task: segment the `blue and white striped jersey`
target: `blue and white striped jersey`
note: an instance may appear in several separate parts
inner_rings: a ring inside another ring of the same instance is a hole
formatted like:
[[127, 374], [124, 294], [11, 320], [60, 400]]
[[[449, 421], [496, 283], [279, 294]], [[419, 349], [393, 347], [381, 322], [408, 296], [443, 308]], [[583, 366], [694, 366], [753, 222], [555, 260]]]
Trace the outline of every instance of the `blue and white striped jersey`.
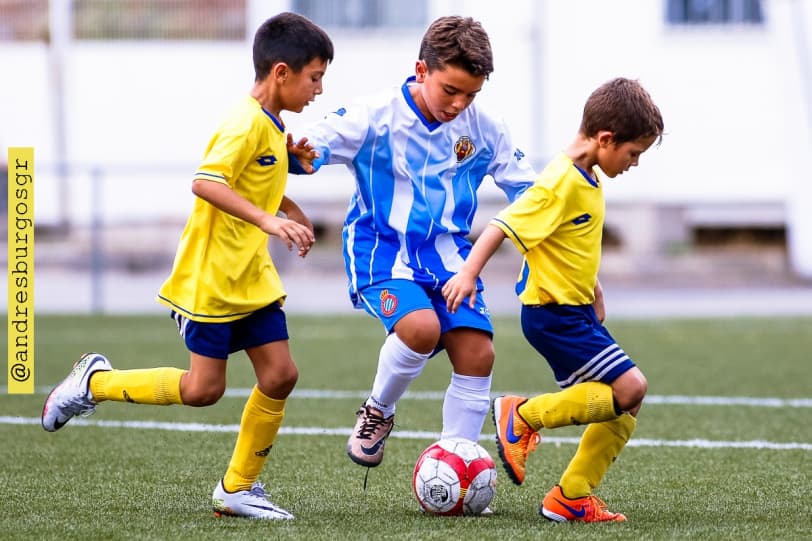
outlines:
[[533, 183], [536, 174], [523, 153], [513, 146], [504, 123], [485, 113], [473, 103], [450, 122], [428, 122], [412, 99], [408, 87], [415, 79], [411, 76], [399, 89], [338, 110], [301, 133], [322, 155], [313, 166], [317, 168], [324, 164], [344, 164], [356, 179], [356, 190], [350, 202], [343, 230], [343, 249], [351, 296], [368, 285], [391, 279], [408, 279], [432, 289], [439, 289], [459, 269], [471, 246], [468, 236], [477, 207], [477, 191], [486, 176], [491, 176], [511, 201]]

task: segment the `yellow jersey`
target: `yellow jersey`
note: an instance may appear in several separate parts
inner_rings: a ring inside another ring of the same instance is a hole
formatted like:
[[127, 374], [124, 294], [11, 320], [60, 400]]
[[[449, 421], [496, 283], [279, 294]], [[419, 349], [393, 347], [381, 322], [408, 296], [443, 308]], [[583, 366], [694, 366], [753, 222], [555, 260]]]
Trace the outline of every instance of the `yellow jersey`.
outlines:
[[[284, 301], [285, 293], [281, 280], [268, 252], [268, 235], [257, 227], [218, 209], [201, 198], [196, 198], [180, 240], [171, 274], [159, 290], [158, 301], [191, 320], [203, 322], [226, 322], [239, 319], [276, 301]], [[277, 213], [286, 187], [288, 167], [286, 137], [282, 123], [267, 111], [252, 97], [246, 96], [229, 113], [209, 142], [202, 162], [193, 178], [226, 184], [238, 194], [273, 215]]]
[[524, 305], [560, 304], [565, 305], [584, 305], [593, 303], [601, 252], [602, 233], [605, 211], [602, 185], [597, 179], [597, 167], [593, 176], [578, 168], [566, 154], [560, 153], [543, 170], [533, 185], [516, 200], [497, 215], [490, 223], [502, 230], [524, 256], [515, 291]]

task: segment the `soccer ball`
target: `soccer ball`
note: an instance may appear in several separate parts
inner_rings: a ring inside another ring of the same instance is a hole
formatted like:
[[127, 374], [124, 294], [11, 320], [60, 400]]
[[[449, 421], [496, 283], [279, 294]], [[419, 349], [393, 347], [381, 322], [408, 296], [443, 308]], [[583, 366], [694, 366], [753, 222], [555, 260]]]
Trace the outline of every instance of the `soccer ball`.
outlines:
[[441, 515], [475, 515], [481, 513], [491, 502], [495, 494], [497, 473], [492, 458], [484, 448], [475, 442], [460, 438], [450, 438], [437, 441], [423, 451], [416, 463], [413, 475], [413, 489], [419, 503], [426, 512]]

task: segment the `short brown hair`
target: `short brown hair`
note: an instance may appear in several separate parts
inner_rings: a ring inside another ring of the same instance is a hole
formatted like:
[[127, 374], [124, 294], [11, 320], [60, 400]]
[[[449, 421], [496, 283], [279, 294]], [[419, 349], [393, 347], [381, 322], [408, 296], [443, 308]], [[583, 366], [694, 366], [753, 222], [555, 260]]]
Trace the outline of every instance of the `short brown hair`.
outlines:
[[588, 137], [593, 137], [600, 131], [610, 131], [614, 133], [614, 143], [622, 143], [656, 135], [658, 144], [662, 137], [664, 129], [662, 115], [649, 94], [638, 81], [620, 77], [609, 81], [598, 88], [591, 94], [584, 106], [580, 132]]
[[493, 63], [492, 52], [488, 35], [480, 23], [469, 17], [451, 16], [445, 16], [434, 21], [427, 30], [421, 42], [419, 53], [419, 59], [425, 61], [429, 72], [451, 65], [461, 68], [476, 76], [484, 75], [486, 79], [493, 70]]

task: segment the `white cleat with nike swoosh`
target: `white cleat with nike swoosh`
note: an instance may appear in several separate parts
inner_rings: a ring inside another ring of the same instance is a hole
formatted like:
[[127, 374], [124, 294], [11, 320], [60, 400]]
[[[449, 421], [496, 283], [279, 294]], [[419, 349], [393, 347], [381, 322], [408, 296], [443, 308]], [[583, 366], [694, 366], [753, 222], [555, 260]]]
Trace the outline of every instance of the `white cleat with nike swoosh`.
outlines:
[[97, 353], [86, 353], [75, 363], [69, 375], [57, 386], [50, 392], [44, 404], [41, 417], [41, 424], [46, 431], [53, 432], [59, 429], [76, 415], [85, 417], [94, 414], [96, 405], [89, 388], [89, 383], [91, 375], [98, 371], [107, 371], [112, 370], [111, 364], [107, 358]]
[[212, 495], [214, 515], [219, 518], [224, 516], [271, 520], [294, 520], [294, 515], [270, 501], [265, 493], [263, 484], [255, 481], [250, 490], [231, 492], [226, 491], [220, 479]]

